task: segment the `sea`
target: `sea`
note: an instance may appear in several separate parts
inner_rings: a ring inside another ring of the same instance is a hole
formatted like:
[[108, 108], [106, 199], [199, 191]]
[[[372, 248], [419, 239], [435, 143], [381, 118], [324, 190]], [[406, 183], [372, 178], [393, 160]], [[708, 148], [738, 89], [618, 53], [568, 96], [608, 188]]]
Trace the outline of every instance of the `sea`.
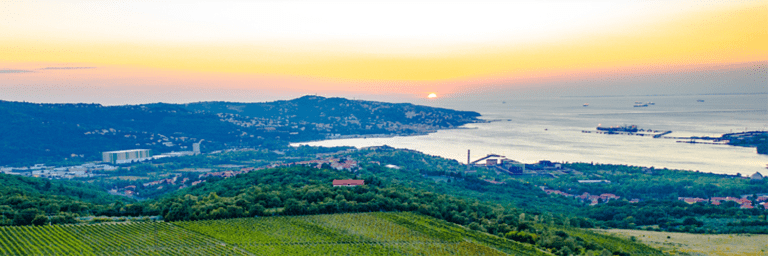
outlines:
[[[494, 99], [467, 99], [457, 98], [419, 101], [414, 103], [430, 106], [479, 112], [488, 123], [467, 124], [458, 129], [441, 130], [427, 135], [377, 138], [337, 139], [294, 144], [318, 146], [353, 146], [358, 148], [384, 145], [415, 150], [467, 163], [468, 151], [470, 159], [475, 160], [490, 154], [496, 154], [525, 163], [533, 163], [543, 160], [562, 162], [578, 162], [627, 165], [687, 170], [724, 174], [750, 175], [756, 172], [767, 174], [768, 155], [758, 155], [755, 148], [719, 145], [680, 143], [678, 139], [653, 138], [648, 136], [594, 134], [597, 126], [637, 125], [640, 129], [670, 131], [669, 137], [711, 136], [718, 137], [726, 133], [749, 131], [768, 131], [768, 94], [741, 94], [735, 95], [616, 96], [594, 97], [553, 97]], [[655, 103], [646, 107], [634, 107], [635, 102]]]

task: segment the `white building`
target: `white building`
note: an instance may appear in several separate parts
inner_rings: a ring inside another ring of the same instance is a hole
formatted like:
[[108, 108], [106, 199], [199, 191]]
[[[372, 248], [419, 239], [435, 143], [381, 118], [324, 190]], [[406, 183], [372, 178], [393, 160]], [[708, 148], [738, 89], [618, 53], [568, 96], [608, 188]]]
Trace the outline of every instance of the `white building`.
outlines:
[[132, 150], [127, 150], [115, 151], [103, 152], [102, 154], [103, 158], [103, 162], [106, 162], [114, 164], [119, 163], [124, 163], [131, 162], [135, 160], [140, 161], [144, 159], [150, 159], [152, 155], [151, 150], [147, 149], [134, 149]]
[[194, 154], [201, 154], [200, 147], [201, 144], [204, 140], [199, 141], [201, 142], [193, 143], [193, 150]]

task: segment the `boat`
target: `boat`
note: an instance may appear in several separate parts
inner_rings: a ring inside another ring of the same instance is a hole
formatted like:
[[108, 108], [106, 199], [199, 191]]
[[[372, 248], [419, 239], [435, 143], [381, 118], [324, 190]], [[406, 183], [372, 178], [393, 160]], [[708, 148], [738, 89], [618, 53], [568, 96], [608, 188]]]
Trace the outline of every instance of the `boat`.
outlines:
[[633, 106], [636, 107], [648, 107], [648, 104], [642, 103], [639, 104], [637, 103]]
[[648, 102], [647, 105], [655, 105], [655, 103], [653, 102]]
[[611, 132], [629, 132], [633, 133], [638, 132], [638, 129], [636, 125], [624, 125], [622, 126], [603, 127], [599, 126], [598, 125], [597, 130]]
[[583, 105], [584, 107], [588, 107], [589, 105], [589, 103], [584, 103]]
[[704, 100], [700, 99], [698, 99], [697, 102], [704, 102]]

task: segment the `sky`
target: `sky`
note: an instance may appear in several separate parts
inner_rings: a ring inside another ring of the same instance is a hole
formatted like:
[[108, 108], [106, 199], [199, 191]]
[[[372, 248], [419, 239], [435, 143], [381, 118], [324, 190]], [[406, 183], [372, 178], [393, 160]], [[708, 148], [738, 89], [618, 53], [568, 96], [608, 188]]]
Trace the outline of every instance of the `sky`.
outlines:
[[475, 97], [490, 94], [524, 94], [548, 96], [719, 93], [766, 93], [768, 81], [768, 1], [394, 1], [22, 1], [4, 0], [0, 2], [0, 100], [40, 102], [92, 102], [110, 105], [158, 102], [185, 102], [219, 100], [252, 102], [291, 98], [309, 94], [403, 101], [427, 97], [431, 92], [446, 98]]

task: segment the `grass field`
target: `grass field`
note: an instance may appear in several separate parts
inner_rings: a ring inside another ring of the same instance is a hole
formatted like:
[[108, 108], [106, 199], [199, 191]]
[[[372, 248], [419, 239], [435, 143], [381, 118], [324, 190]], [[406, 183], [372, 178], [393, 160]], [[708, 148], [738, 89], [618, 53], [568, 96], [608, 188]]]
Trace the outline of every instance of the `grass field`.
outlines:
[[108, 223], [103, 224], [8, 227], [0, 227], [0, 255], [209, 255], [490, 255], [550, 255], [531, 246], [469, 229], [440, 220], [412, 213], [358, 213], [354, 214], [341, 214], [277, 217], [266, 217], [168, 223], [162, 222]]
[[614, 234], [628, 238], [634, 237], [639, 241], [653, 247], [658, 248], [665, 252], [675, 255], [715, 255], [720, 256], [743, 255], [768, 255], [768, 235], [736, 234], [722, 234], [714, 235], [648, 231], [612, 229], [610, 230], [595, 230], [604, 233]]

